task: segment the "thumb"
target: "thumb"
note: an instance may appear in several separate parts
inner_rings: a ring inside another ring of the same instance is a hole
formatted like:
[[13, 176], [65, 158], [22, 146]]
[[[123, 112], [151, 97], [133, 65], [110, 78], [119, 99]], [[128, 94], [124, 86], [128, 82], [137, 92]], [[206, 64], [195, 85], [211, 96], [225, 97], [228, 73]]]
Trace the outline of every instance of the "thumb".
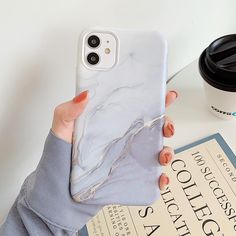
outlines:
[[60, 138], [70, 143], [72, 142], [72, 135], [74, 127], [74, 120], [78, 118], [82, 113], [88, 101], [88, 91], [84, 91], [74, 98], [74, 99], [67, 102], [61, 104], [56, 107], [54, 111], [54, 115], [53, 119], [52, 128], [51, 128], [54, 134]]

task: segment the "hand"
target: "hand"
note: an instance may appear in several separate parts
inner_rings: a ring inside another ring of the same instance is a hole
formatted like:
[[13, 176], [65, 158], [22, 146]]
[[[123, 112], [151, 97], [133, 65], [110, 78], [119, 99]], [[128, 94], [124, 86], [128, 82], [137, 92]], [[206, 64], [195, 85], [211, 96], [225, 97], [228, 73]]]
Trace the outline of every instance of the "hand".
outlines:
[[[72, 100], [61, 104], [56, 107], [54, 112], [54, 116], [52, 126], [52, 130], [55, 135], [69, 143], [73, 142], [72, 141], [72, 137], [74, 128], [74, 122], [82, 113], [88, 101], [88, 92], [84, 91], [77, 96]], [[165, 165], [169, 164], [174, 154], [172, 148], [168, 147], [164, 147], [160, 153], [158, 158], [161, 165], [165, 166]], [[165, 121], [163, 128], [163, 133], [164, 137], [172, 137], [174, 134], [174, 126], [172, 121], [166, 116]], [[173, 91], [169, 91], [166, 96], [166, 108], [177, 98], [177, 92]], [[162, 189], [169, 184], [169, 179], [167, 175], [163, 173], [158, 180], [160, 189]]]

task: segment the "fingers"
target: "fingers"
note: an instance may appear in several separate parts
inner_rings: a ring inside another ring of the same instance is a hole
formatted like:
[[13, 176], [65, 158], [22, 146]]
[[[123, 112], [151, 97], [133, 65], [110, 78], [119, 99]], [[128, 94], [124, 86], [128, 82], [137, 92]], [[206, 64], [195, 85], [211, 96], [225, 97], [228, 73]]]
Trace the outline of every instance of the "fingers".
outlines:
[[169, 91], [166, 96], [166, 101], [165, 102], [167, 108], [170, 104], [171, 104], [177, 99], [178, 95], [179, 94], [175, 91]]
[[[164, 137], [171, 137], [173, 136], [175, 132], [175, 128], [173, 122], [169, 117], [165, 117], [165, 122], [163, 128], [163, 133]], [[169, 91], [166, 96], [166, 107], [167, 107], [171, 104], [177, 99], [178, 95], [179, 94], [175, 91]]]
[[[171, 161], [174, 155], [174, 153], [173, 149], [169, 147], [165, 147], [160, 153], [159, 156], [159, 160], [160, 164], [165, 166], [169, 164]], [[171, 137], [173, 136], [175, 132], [175, 128], [173, 122], [167, 117], [165, 117], [165, 122], [163, 128], [163, 133], [164, 137]], [[166, 174], [162, 174], [159, 179], [159, 187], [161, 190], [164, 189], [165, 186], [169, 184], [169, 179], [167, 175]]]
[[[159, 155], [159, 160], [160, 164], [165, 166], [169, 164], [171, 161], [174, 155], [174, 153], [173, 149], [169, 147], [164, 147], [166, 148], [163, 148]], [[163, 128], [163, 133], [164, 137], [172, 137], [174, 134], [175, 130], [173, 122], [167, 117], [165, 117], [165, 122]], [[163, 190], [165, 186], [169, 184], [169, 179], [167, 175], [166, 174], [162, 174], [159, 179], [159, 187], [162, 191]]]
[[158, 159], [159, 159], [159, 163], [164, 166], [168, 165], [171, 161], [173, 159], [174, 153], [173, 149], [169, 147], [164, 147], [162, 151], [160, 153]]
[[55, 135], [64, 140], [71, 143], [72, 141], [72, 137], [74, 126], [74, 120], [78, 118], [80, 116], [84, 109], [88, 101], [88, 91], [84, 91], [77, 96], [72, 100], [59, 105], [55, 108], [54, 113], [52, 128], [51, 128]]
[[[168, 147], [164, 147], [162, 151], [160, 153], [158, 158], [161, 165], [165, 166], [169, 164], [171, 161], [174, 155], [174, 152], [172, 148]], [[173, 122], [169, 117], [165, 117], [165, 120], [163, 128], [163, 133], [164, 137], [171, 137], [174, 135], [175, 131], [174, 123]], [[166, 107], [170, 106], [176, 99], [178, 97], [178, 93], [175, 91], [169, 91], [166, 96]], [[160, 190], [162, 190], [164, 189], [166, 185], [168, 185], [170, 181], [168, 176], [164, 173], [161, 173], [163, 174], [159, 177], [158, 182]]]
[[[174, 152], [172, 148], [168, 147], [164, 147], [162, 151], [160, 153], [158, 159], [159, 157], [159, 161], [161, 165], [165, 166], [169, 164], [173, 158], [174, 154]], [[162, 174], [159, 178], [158, 183], [159, 181], [159, 186], [160, 190], [163, 190], [165, 186], [169, 184], [170, 181], [168, 176], [164, 173], [162, 173]]]

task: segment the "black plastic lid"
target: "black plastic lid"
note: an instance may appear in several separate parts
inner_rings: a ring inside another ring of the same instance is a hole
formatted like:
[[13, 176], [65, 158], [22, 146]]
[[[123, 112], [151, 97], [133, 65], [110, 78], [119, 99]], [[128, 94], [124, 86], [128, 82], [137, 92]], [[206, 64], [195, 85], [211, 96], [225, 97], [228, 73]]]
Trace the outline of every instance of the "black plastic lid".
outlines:
[[205, 81], [214, 87], [223, 90], [227, 91], [236, 92], [236, 34], [230, 34], [232, 35], [227, 35], [219, 38], [212, 42], [209, 47], [204, 50], [199, 59], [199, 67], [200, 73]]

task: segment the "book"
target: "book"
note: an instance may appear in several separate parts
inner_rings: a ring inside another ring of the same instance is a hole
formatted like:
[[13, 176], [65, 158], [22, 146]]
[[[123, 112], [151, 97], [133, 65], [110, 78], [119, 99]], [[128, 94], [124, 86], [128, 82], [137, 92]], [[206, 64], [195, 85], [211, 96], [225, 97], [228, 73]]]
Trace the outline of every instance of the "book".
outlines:
[[170, 183], [165, 189], [161, 191], [161, 196], [153, 205], [147, 206], [130, 206], [112, 205], [106, 206], [82, 228], [80, 232], [81, 236], [175, 236], [183, 236], [194, 235], [198, 236], [205, 235], [209, 236], [218, 235], [231, 236], [236, 235], [236, 157], [221, 135], [218, 133], [205, 138], [175, 150], [175, 156], [170, 164], [165, 168], [165, 172], [170, 178]]

